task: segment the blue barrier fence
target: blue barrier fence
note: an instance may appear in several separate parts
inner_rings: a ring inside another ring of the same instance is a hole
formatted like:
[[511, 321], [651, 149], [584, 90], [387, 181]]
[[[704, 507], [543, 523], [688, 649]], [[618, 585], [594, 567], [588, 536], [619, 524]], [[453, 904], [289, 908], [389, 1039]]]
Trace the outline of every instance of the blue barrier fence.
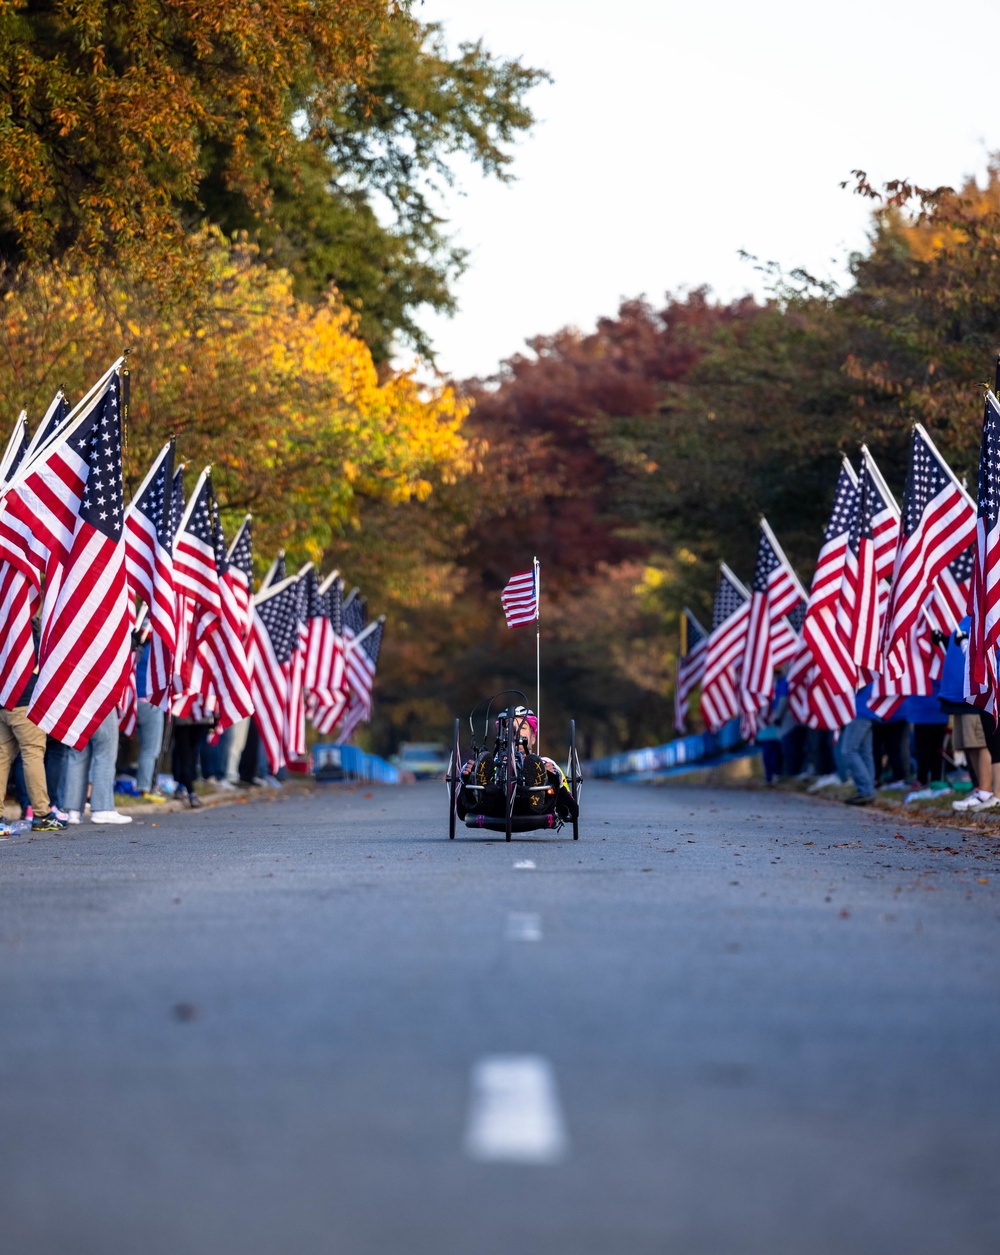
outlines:
[[312, 752], [312, 772], [318, 780], [344, 780], [399, 785], [400, 777], [398, 769], [380, 757], [366, 753], [353, 746], [325, 743], [314, 746]]
[[722, 727], [718, 733], [704, 733], [676, 739], [663, 745], [640, 749], [585, 762], [583, 766], [584, 775], [594, 778], [614, 778], [668, 771], [680, 767], [706, 762], [738, 749], [742, 744], [738, 719], [734, 719]]

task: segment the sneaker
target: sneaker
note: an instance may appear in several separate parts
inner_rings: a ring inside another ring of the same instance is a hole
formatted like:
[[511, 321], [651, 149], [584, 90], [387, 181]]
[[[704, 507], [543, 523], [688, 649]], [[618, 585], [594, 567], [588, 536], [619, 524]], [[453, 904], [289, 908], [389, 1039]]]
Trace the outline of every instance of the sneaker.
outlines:
[[63, 821], [68, 821], [68, 813], [58, 806], [54, 804], [51, 804], [51, 812], [56, 815], [57, 818]]
[[1000, 799], [993, 794], [984, 792], [976, 789], [965, 798], [952, 803], [953, 810], [960, 812], [978, 811], [991, 808], [1000, 805]]
[[27, 820], [34, 820], [34, 814], [32, 806], [28, 805], [23, 812], [22, 819]]
[[168, 800], [163, 796], [154, 792], [146, 792], [141, 795], [141, 800], [146, 803], [163, 804]]
[[132, 816], [122, 814], [114, 810], [93, 812], [91, 819], [91, 823], [101, 825], [115, 825], [130, 824], [132, 821]]
[[70, 825], [79, 825], [81, 822], [81, 815], [80, 811], [74, 810], [69, 810], [67, 813], [67, 823]]
[[836, 773], [831, 773], [817, 778], [809, 787], [807, 791], [811, 793], [815, 792], [827, 787], [831, 787], [842, 783], [840, 776]]
[[224, 791], [235, 791], [236, 785], [227, 779], [223, 778], [213, 780], [214, 787]]
[[890, 790], [904, 790], [908, 788], [908, 785], [906, 781], [902, 779], [891, 781], [881, 786], [883, 789]]
[[866, 806], [874, 804], [876, 800], [876, 795], [871, 795], [856, 794], [846, 799], [846, 804], [857, 806]]
[[188, 801], [190, 808], [195, 809], [201, 808], [203, 806], [203, 802], [199, 795], [193, 791], [188, 793]]
[[44, 832], [51, 831], [59, 831], [64, 829], [68, 826], [66, 821], [59, 819], [51, 810], [47, 815], [36, 817], [31, 822], [31, 830]]

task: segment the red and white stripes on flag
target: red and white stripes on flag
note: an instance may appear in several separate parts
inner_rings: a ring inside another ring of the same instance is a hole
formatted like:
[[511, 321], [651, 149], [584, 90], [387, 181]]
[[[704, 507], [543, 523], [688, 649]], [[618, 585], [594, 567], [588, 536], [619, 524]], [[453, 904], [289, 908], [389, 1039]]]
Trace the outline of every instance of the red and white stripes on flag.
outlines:
[[675, 685], [675, 729], [683, 735], [686, 731], [686, 722], [689, 709], [690, 694], [702, 681], [708, 644], [708, 634], [691, 611], [685, 606], [681, 616], [681, 650], [678, 658]]
[[[326, 736], [335, 729], [347, 708], [349, 695], [345, 661], [345, 644], [342, 632], [342, 604], [343, 590], [338, 571], [334, 572], [319, 585], [318, 593], [325, 601], [328, 612], [326, 620], [321, 624], [311, 625], [310, 643], [307, 652], [307, 687], [309, 691], [308, 714], [318, 732]], [[310, 686], [312, 675], [316, 679]]]
[[4, 609], [3, 631], [0, 635], [0, 706], [10, 709], [14, 707], [29, 681], [36, 664], [36, 660], [31, 621], [39, 605], [39, 594], [33, 583], [22, 571], [7, 561], [0, 565], [0, 604]]
[[851, 709], [857, 677], [857, 667], [849, 651], [847, 642], [838, 624], [838, 609], [841, 597], [848, 543], [858, 505], [858, 480], [848, 460], [843, 458], [834, 497], [812, 583], [801, 636], [809, 649], [811, 661], [823, 678], [827, 694], [851, 694]]
[[713, 733], [738, 713], [736, 669], [742, 658], [745, 646], [750, 607], [750, 594], [726, 564], [721, 563], [719, 578], [701, 688], [701, 712], [706, 725]]
[[899, 509], [867, 448], [862, 446], [862, 466], [858, 489], [858, 505], [848, 541], [837, 617], [838, 629], [847, 646], [847, 652], [857, 667], [873, 674], [878, 670], [881, 617], [880, 584], [893, 570], [899, 527]]
[[174, 441], [170, 440], [161, 451], [139, 488], [126, 512], [125, 526], [126, 568], [130, 592], [145, 602], [150, 630], [161, 646], [155, 651], [151, 648], [147, 672], [148, 692], [140, 695], [163, 709], [169, 702], [172, 660], [177, 646], [176, 618], [177, 614], [173, 572], [171, 505], [173, 490]]
[[208, 679], [198, 658], [199, 648], [206, 638], [219, 627], [222, 614], [221, 594], [213, 531], [210, 468], [206, 467], [202, 472], [188, 501], [174, 539], [173, 554], [173, 573], [177, 610], [176, 626], [177, 640], [174, 668], [174, 715], [185, 716], [192, 714], [191, 700], [208, 695]]
[[213, 742], [228, 728], [253, 713], [250, 669], [243, 636], [246, 614], [237, 592], [237, 583], [228, 559], [217, 505], [213, 493], [211, 503], [216, 567], [219, 573], [220, 619], [216, 629], [207, 636], [200, 650], [215, 699], [218, 716], [212, 735]]
[[347, 666], [351, 691], [348, 707], [338, 729], [337, 744], [343, 744], [348, 740], [360, 722], [370, 721], [372, 710], [372, 690], [384, 629], [385, 620], [383, 616], [363, 629], [347, 647]]
[[56, 592], [47, 595], [37, 681], [27, 715], [46, 732], [73, 748], [83, 748], [98, 725], [119, 704], [131, 662], [131, 634], [134, 618], [126, 581], [122, 476], [121, 413], [127, 401], [127, 369], [120, 380], [117, 370], [106, 377], [103, 385], [32, 462], [4, 499], [4, 514], [21, 509], [31, 500], [43, 503], [49, 520], [57, 520], [55, 533], [61, 546], [64, 535], [70, 537]]
[[768, 703], [772, 695], [774, 667], [791, 658], [797, 649], [797, 639], [785, 618], [796, 604], [805, 602], [806, 594], [766, 520], [761, 519], [760, 529], [745, 647], [739, 685], [741, 710], [749, 719], [751, 728], [759, 711]]
[[283, 666], [289, 660], [297, 638], [298, 629], [296, 577], [290, 577], [270, 585], [254, 597], [254, 610], [249, 650], [254, 716], [272, 774], [286, 763], [283, 741], [287, 695], [287, 679]]
[[902, 676], [912, 662], [911, 629], [917, 624], [921, 609], [940, 573], [972, 543], [976, 529], [976, 507], [920, 424], [916, 424], [912, 432], [907, 476], [902, 501], [901, 529], [883, 632], [881, 648], [883, 674], [893, 677]]
[[539, 615], [539, 599], [540, 567], [536, 558], [533, 567], [527, 571], [512, 575], [501, 593], [501, 599], [508, 629], [536, 621]]
[[998, 684], [996, 654], [1000, 635], [1000, 403], [991, 391], [986, 399], [979, 468], [975, 555], [972, 579], [971, 618], [967, 666], [966, 695], [968, 700], [998, 716]]

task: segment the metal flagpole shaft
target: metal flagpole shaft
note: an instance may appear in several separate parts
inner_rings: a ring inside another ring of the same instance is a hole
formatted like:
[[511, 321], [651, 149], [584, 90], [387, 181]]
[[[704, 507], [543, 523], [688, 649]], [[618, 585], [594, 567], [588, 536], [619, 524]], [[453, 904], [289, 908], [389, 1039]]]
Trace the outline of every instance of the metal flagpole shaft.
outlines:
[[536, 752], [540, 754], [540, 734], [541, 730], [540, 717], [540, 565], [536, 556], [533, 561], [535, 585], [536, 611], [536, 706], [535, 710], [536, 718]]

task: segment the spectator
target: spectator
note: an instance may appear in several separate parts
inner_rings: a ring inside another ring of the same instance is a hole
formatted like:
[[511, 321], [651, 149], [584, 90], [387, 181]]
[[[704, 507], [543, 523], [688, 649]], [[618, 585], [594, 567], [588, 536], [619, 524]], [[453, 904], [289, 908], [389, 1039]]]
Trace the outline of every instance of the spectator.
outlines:
[[971, 616], [965, 616], [949, 639], [939, 689], [939, 701], [943, 711], [954, 716], [954, 748], [964, 751], [975, 787], [969, 795], [952, 803], [953, 808], [958, 811], [974, 811], [990, 809], [1000, 804], [996, 791], [1000, 772], [992, 767], [992, 759], [981, 710], [965, 701], [964, 681]]
[[948, 726], [949, 715], [943, 711], [938, 697], [940, 682], [933, 682], [933, 694], [928, 696], [910, 696], [906, 703], [906, 713], [913, 728], [914, 749], [916, 760], [916, 778], [921, 788], [927, 788], [933, 779], [940, 779], [943, 773], [943, 762], [942, 753]]
[[88, 780], [91, 784], [91, 822], [100, 825], [119, 825], [132, 823], [132, 817], [118, 812], [115, 808], [114, 786], [118, 747], [118, 734], [119, 724], [117, 712], [112, 710], [94, 732], [90, 740], [83, 749], [68, 748], [65, 789], [70, 823], [79, 824], [85, 808]]
[[841, 737], [842, 752], [844, 764], [856, 787], [856, 794], [846, 800], [849, 805], [870, 805], [876, 800], [875, 767], [873, 753], [873, 725], [876, 719], [868, 705], [872, 685], [868, 684], [856, 694], [856, 716], [845, 728]]
[[173, 724], [173, 746], [174, 774], [178, 787], [178, 792], [186, 794], [189, 805], [192, 809], [200, 808], [203, 804], [195, 791], [195, 784], [199, 755], [210, 726], [210, 719], [196, 719], [192, 716], [174, 717]]
[[[139, 742], [139, 752], [137, 770], [137, 788], [146, 802], [164, 802], [163, 796], [154, 790], [156, 765], [161, 751], [164, 732], [165, 712], [144, 698], [139, 698], [137, 705], [137, 727]], [[147, 642], [139, 654], [136, 670], [137, 692], [142, 693], [147, 692], [147, 676], [151, 645]]]
[[[907, 703], [903, 702], [894, 714], [884, 719], [878, 719], [873, 725], [873, 754], [876, 782], [890, 788], [902, 788], [911, 776], [912, 768], [909, 744], [910, 730], [907, 712]], [[886, 782], [886, 764], [888, 777]]]
[[[32, 831], [56, 831], [66, 827], [66, 820], [55, 813], [51, 807], [46, 780], [44, 760], [46, 745], [46, 733], [27, 717], [27, 707], [33, 693], [37, 676], [37, 664], [13, 709], [0, 708], [0, 804], [5, 797], [11, 767], [19, 750], [22, 760], [25, 784], [33, 813]], [[32, 619], [32, 627], [36, 660], [39, 640], [39, 625], [37, 619]]]

